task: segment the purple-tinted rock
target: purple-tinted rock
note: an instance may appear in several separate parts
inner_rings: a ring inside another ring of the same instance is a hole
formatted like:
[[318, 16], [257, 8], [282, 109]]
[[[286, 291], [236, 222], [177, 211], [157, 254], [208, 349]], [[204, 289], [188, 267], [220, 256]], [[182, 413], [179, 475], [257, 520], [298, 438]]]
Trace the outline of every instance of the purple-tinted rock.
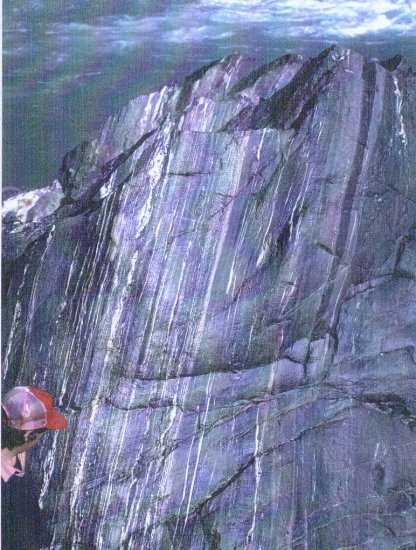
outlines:
[[57, 395], [70, 420], [67, 432], [50, 434], [34, 452], [30, 467], [39, 487], [41, 505], [49, 517], [50, 548], [147, 549], [263, 549], [402, 548], [416, 543], [416, 396], [415, 375], [416, 308], [415, 251], [416, 192], [415, 179], [416, 137], [415, 77], [402, 60], [372, 63], [348, 49], [331, 47], [312, 60], [289, 55], [257, 70], [253, 60], [234, 55], [200, 69], [183, 83], [133, 100], [117, 115], [109, 119], [98, 137], [67, 154], [58, 177], [65, 196], [43, 217], [4, 225], [5, 264], [3, 315], [3, 382], [6, 388], [18, 383], [40, 385]]

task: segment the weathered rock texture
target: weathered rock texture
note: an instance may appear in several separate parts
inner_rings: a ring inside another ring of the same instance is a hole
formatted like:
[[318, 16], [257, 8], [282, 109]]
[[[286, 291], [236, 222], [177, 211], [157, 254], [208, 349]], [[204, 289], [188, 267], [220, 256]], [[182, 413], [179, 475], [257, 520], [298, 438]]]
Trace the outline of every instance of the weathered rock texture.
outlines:
[[33, 382], [57, 395], [71, 422], [68, 431], [48, 436], [35, 453], [30, 467], [39, 485], [41, 506], [49, 515], [50, 548], [147, 549], [411, 549], [416, 542], [416, 293], [415, 74], [398, 58], [378, 65], [351, 51], [332, 47], [313, 60], [289, 55], [259, 69], [251, 59], [232, 55], [191, 75], [181, 87], [169, 87], [136, 99], [106, 124], [98, 138], [68, 153], [51, 192], [51, 202], [28, 212], [8, 211], [5, 227], [4, 386]]

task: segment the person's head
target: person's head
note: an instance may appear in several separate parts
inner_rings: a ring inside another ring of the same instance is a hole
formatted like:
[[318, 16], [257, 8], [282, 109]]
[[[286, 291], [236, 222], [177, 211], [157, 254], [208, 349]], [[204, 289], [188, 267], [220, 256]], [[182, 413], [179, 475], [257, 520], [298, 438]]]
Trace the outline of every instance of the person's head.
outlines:
[[35, 445], [46, 431], [52, 429], [63, 429], [67, 427], [67, 420], [53, 405], [53, 398], [48, 392], [32, 386], [18, 386], [7, 392], [2, 401], [2, 448], [7, 448], [16, 452], [23, 452], [29, 449]]

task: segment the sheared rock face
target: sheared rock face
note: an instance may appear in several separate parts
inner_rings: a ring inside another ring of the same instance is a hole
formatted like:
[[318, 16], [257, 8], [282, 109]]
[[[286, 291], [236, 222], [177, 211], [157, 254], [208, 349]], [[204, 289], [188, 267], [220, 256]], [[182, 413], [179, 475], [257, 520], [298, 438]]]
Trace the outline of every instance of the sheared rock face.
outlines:
[[313, 60], [289, 55], [259, 69], [253, 60], [233, 55], [192, 74], [181, 87], [170, 87], [130, 102], [122, 112], [109, 120], [98, 137], [66, 155], [58, 179], [64, 198], [56, 205], [56, 185], [42, 194], [52, 199], [44, 215], [31, 219], [9, 213], [4, 228], [5, 284], [3, 374], [6, 388], [18, 383], [41, 385], [56, 395], [70, 418], [68, 431], [51, 435], [34, 452], [31, 468], [40, 490], [40, 504], [49, 516], [50, 548], [151, 549], [256, 549], [403, 548], [416, 542], [416, 292], [415, 75], [399, 58], [378, 65], [353, 52], [332, 47]]

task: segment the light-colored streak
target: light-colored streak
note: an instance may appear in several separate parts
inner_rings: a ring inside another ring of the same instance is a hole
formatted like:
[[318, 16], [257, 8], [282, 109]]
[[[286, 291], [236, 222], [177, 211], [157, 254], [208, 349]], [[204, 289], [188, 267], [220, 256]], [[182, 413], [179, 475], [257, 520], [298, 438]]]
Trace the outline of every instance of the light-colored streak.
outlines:
[[255, 481], [255, 485], [252, 520], [251, 526], [247, 534], [246, 539], [247, 543], [253, 543], [254, 536], [257, 516], [258, 500], [259, 489], [261, 478], [262, 473], [261, 462], [262, 457], [261, 456], [263, 435], [265, 422], [263, 424], [262, 430], [262, 434], [260, 437], [260, 421], [259, 423], [260, 405], [257, 409], [256, 420], [255, 440], [254, 459]]
[[399, 134], [400, 138], [404, 147], [407, 148], [408, 143], [407, 136], [405, 128], [404, 119], [402, 111], [403, 101], [403, 96], [401, 91], [399, 87], [398, 79], [396, 75], [393, 75], [394, 88], [394, 93], [396, 97], [396, 109], [399, 120], [399, 127], [400, 125]]
[[200, 460], [203, 441], [204, 439], [206, 422], [212, 395], [211, 394], [212, 385], [215, 373], [210, 372], [209, 375], [206, 388], [206, 405], [203, 419], [202, 424], [202, 432], [199, 438], [196, 459], [193, 474], [189, 491], [188, 501], [186, 510], [184, 527], [185, 529], [188, 520], [192, 499], [195, 483], [197, 473], [199, 466]]

